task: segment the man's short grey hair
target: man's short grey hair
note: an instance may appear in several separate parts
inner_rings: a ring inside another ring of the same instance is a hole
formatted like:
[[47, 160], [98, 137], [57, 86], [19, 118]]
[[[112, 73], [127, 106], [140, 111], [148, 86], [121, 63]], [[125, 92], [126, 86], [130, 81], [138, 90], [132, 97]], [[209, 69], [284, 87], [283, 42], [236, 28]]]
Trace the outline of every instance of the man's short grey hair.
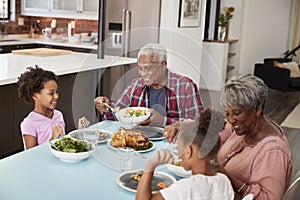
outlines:
[[263, 111], [266, 103], [266, 101], [268, 92], [268, 88], [263, 80], [251, 74], [241, 74], [243, 75], [234, 76], [225, 84], [224, 89], [221, 95], [221, 103], [223, 106], [234, 107], [241, 107], [246, 108], [251, 110], [255, 110], [261, 107]]
[[160, 63], [164, 61], [167, 61], [167, 52], [165, 48], [162, 45], [155, 43], [151, 44], [148, 44], [142, 47], [140, 50], [138, 54], [138, 58], [140, 58], [141, 55], [152, 56], [152, 62], [158, 62]]

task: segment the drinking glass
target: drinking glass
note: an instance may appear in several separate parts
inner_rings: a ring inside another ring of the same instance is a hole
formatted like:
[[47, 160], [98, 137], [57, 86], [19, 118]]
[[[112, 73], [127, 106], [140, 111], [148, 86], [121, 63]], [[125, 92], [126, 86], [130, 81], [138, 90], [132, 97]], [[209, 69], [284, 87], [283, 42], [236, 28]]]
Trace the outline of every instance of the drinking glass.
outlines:
[[119, 169], [123, 171], [130, 170], [132, 169], [132, 166], [134, 154], [134, 150], [132, 148], [128, 147], [124, 148], [118, 148], [117, 151], [119, 162]]
[[94, 149], [96, 146], [97, 146], [99, 138], [99, 133], [97, 132], [93, 132], [87, 131], [83, 133], [84, 141], [87, 142], [91, 143]]

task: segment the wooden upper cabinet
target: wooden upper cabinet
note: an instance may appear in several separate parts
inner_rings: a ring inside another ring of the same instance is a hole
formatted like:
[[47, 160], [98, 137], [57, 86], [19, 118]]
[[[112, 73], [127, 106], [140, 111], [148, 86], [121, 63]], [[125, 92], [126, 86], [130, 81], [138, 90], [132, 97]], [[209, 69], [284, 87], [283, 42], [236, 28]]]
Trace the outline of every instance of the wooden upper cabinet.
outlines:
[[58, 18], [66, 18], [83, 19], [96, 20], [98, 19], [98, 15], [99, 1], [91, 0], [21, 0], [21, 11], [22, 15], [29, 16], [53, 17]]

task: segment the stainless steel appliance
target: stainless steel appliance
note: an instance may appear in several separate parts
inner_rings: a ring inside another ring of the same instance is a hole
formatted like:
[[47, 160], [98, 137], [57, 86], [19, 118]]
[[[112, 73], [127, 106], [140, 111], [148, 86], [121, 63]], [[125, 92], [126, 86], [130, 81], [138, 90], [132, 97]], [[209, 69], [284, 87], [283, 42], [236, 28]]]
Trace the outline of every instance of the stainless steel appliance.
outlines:
[[106, 40], [105, 47], [105, 54], [127, 56], [132, 57], [136, 57], [136, 52], [143, 46], [148, 43], [157, 43], [159, 39], [159, 30], [160, 14], [161, 0], [106, 0], [106, 15], [105, 17], [106, 21], [105, 28], [106, 26], [105, 36]]
[[[105, 13], [105, 32], [104, 55], [111, 55], [131, 57], [136, 58], [139, 50], [143, 45], [150, 43], [158, 43], [159, 39], [160, 14], [161, 8], [161, 0], [106, 0]], [[138, 75], [131, 70], [134, 66], [120, 66], [106, 69], [101, 78], [101, 86], [98, 92], [101, 95], [109, 96], [114, 101], [122, 93], [128, 82]]]

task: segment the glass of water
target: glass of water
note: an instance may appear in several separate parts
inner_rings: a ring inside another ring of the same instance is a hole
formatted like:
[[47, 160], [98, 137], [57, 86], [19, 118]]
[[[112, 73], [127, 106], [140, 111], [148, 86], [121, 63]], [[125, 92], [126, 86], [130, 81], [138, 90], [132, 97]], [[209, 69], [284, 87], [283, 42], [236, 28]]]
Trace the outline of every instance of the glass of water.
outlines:
[[93, 148], [95, 148], [97, 146], [99, 138], [99, 134], [98, 132], [86, 131], [83, 133], [84, 141], [87, 142], [88, 142], [92, 144]]
[[118, 148], [117, 151], [119, 162], [119, 169], [123, 171], [131, 170], [132, 168], [133, 159], [134, 155], [134, 149], [133, 149], [129, 147], [124, 147], [126, 148]]

